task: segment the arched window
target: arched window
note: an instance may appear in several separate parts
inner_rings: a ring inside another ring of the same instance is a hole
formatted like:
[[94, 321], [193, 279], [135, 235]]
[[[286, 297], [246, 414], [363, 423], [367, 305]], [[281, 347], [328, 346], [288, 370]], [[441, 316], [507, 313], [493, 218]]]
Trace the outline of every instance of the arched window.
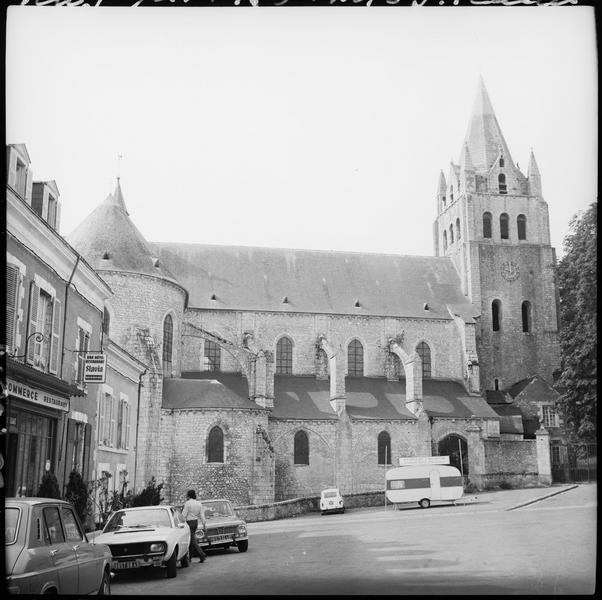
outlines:
[[531, 332], [531, 303], [528, 301], [524, 301], [521, 306], [522, 320], [522, 332]]
[[222, 429], [218, 426], [214, 426], [209, 433], [207, 443], [207, 463], [224, 463], [224, 442]]
[[450, 203], [453, 203], [454, 199], [453, 188], [450, 188]]
[[502, 312], [502, 308], [501, 301], [497, 299], [492, 302], [492, 327], [493, 331], [500, 331], [501, 327]]
[[294, 441], [294, 464], [299, 465], [309, 465], [309, 442], [307, 434], [305, 431], [300, 430], [295, 434]]
[[506, 194], [507, 192], [506, 178], [505, 174], [501, 173], [498, 176], [498, 182], [499, 194]]
[[500, 168], [504, 168], [505, 164], [504, 158], [502, 155], [499, 160], [499, 166]]
[[110, 314], [106, 306], [104, 307], [103, 318], [102, 329], [104, 334], [108, 336], [109, 336], [110, 324]]
[[165, 318], [163, 328], [163, 350], [162, 354], [163, 358], [163, 377], [171, 377], [172, 369], [172, 359], [173, 337], [173, 321], [171, 315], [168, 314]]
[[360, 377], [364, 375], [364, 357], [363, 346], [359, 340], [354, 339], [349, 343], [348, 350], [348, 375]]
[[517, 225], [518, 239], [521, 240], [526, 240], [526, 217], [524, 214], [520, 214], [517, 218]]
[[460, 219], [458, 217], [456, 220], [456, 235], [458, 242], [461, 238]]
[[281, 374], [292, 374], [293, 345], [291, 339], [285, 336], [278, 340], [276, 348], [276, 373]]
[[388, 465], [392, 464], [391, 455], [391, 441], [389, 433], [383, 430], [378, 436], [377, 446], [378, 450], [378, 465]]
[[445, 229], [443, 232], [443, 250], [446, 251], [447, 249], [447, 232]]
[[450, 245], [454, 243], [454, 239], [453, 224], [450, 224], [449, 231], [449, 241]]
[[216, 343], [210, 340], [205, 340], [204, 345], [204, 364], [205, 370], [212, 371], [220, 371], [221, 367], [221, 350], [220, 346]]
[[426, 342], [422, 341], [417, 345], [416, 350], [421, 359], [422, 367], [422, 375], [423, 379], [431, 377], [431, 353], [430, 348]]
[[499, 380], [500, 379], [496, 378], [494, 380], [494, 389], [495, 391], [499, 391]]
[[492, 238], [492, 216], [490, 212], [485, 212], [483, 215], [483, 238]]
[[508, 214], [502, 213], [500, 216], [500, 235], [501, 239], [509, 239], [509, 219]]
[[446, 197], [444, 194], [442, 197], [442, 203], [444, 209], [446, 206]]

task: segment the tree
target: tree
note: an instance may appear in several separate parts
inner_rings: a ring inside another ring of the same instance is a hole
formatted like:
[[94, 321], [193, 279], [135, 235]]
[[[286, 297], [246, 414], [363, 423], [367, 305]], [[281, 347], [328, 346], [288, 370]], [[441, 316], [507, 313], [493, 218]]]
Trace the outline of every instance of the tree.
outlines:
[[43, 476], [37, 493], [37, 497], [43, 497], [48, 498], [61, 499], [61, 496], [58, 481], [55, 475], [48, 471]]
[[558, 391], [562, 394], [561, 407], [570, 433], [584, 441], [596, 440], [597, 389], [597, 200], [585, 212], [575, 215], [570, 221], [570, 233], [565, 237], [564, 244], [565, 253], [557, 268], [557, 280], [560, 298], [560, 308], [561, 330], [560, 334], [561, 356], [561, 373], [557, 383]]
[[73, 505], [82, 523], [86, 524], [89, 511], [89, 493], [87, 484], [84, 482], [80, 473], [74, 470], [70, 473], [65, 495], [65, 499]]
[[144, 489], [140, 493], [135, 495], [132, 502], [134, 507], [156, 505], [160, 504], [163, 500], [161, 493], [164, 483], [157, 484], [154, 475]]

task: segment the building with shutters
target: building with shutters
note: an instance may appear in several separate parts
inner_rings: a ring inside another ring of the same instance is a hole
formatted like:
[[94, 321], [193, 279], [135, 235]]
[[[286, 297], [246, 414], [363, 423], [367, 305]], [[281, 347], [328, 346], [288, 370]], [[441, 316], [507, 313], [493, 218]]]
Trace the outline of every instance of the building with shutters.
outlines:
[[[98, 477], [96, 464], [100, 458], [118, 481], [120, 465], [123, 471], [133, 471], [133, 463], [139, 375], [146, 368], [104, 335], [105, 302], [112, 294], [108, 285], [59, 233], [60, 215], [59, 191], [56, 183], [33, 181], [30, 157], [24, 144], [7, 145], [6, 315], [5, 320], [6, 375], [6, 449], [5, 488], [7, 496], [35, 496], [44, 473], [51, 472], [57, 477], [62, 493], [74, 469], [88, 482]], [[107, 383], [104, 387], [116, 398], [107, 417], [115, 444], [115, 461], [103, 454], [97, 457], [98, 417], [104, 399], [98, 386], [83, 383], [84, 355], [87, 350], [105, 352], [109, 358]]]
[[106, 300], [111, 338], [149, 368], [141, 379], [135, 486], [141, 486], [153, 477], [164, 483], [168, 501], [181, 502], [187, 489], [196, 488], [202, 496], [226, 496], [238, 504], [257, 504], [316, 494], [325, 487], [337, 486], [345, 493], [381, 490], [384, 470], [402, 457], [447, 454], [477, 488], [498, 482], [550, 483], [549, 434], [545, 427], [527, 428], [530, 386], [523, 386], [516, 419], [507, 419], [508, 410], [491, 391], [509, 390], [528, 377], [539, 376], [549, 388], [537, 387], [539, 404], [545, 394], [553, 407], [552, 376], [559, 363], [556, 291], [552, 273], [555, 256], [550, 244], [548, 216], [537, 165], [532, 154], [527, 177], [521, 173], [512, 158], [481, 80], [458, 166], [452, 163], [447, 179], [442, 173], [436, 195], [435, 257], [227, 246], [146, 241], [129, 216], [120, 182], [68, 238], [115, 293]]

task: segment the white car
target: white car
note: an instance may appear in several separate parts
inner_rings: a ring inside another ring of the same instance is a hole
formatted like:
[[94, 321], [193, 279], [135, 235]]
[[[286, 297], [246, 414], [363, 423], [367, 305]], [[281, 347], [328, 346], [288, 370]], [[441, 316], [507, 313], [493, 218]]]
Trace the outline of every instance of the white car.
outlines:
[[329, 512], [339, 512], [344, 513], [345, 511], [343, 498], [340, 494], [338, 488], [330, 488], [322, 491], [320, 501], [320, 509], [322, 515]]
[[189, 551], [190, 529], [180, 511], [172, 505], [155, 505], [117, 510], [111, 514], [101, 534], [94, 538], [94, 543], [108, 545], [112, 554], [111, 569], [116, 572], [144, 567], [167, 567], [167, 578], [176, 577], [176, 569], [178, 561], [184, 567], [188, 567], [190, 560]]

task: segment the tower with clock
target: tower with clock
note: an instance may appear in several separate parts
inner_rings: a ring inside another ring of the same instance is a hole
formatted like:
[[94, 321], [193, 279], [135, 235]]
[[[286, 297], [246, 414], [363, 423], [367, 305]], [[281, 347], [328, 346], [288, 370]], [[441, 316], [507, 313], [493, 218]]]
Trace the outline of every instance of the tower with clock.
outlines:
[[554, 278], [555, 252], [550, 243], [548, 207], [542, 196], [541, 176], [532, 150], [530, 156], [527, 175], [523, 174], [513, 159], [500, 128], [484, 83], [481, 78], [458, 164], [451, 163], [447, 177], [441, 170], [437, 192], [437, 216], [434, 226], [435, 255], [451, 257], [460, 275], [463, 292], [480, 313], [477, 329], [477, 342], [481, 390], [504, 390], [521, 380], [536, 374], [552, 384], [554, 371], [559, 367], [559, 349], [558, 296]]

